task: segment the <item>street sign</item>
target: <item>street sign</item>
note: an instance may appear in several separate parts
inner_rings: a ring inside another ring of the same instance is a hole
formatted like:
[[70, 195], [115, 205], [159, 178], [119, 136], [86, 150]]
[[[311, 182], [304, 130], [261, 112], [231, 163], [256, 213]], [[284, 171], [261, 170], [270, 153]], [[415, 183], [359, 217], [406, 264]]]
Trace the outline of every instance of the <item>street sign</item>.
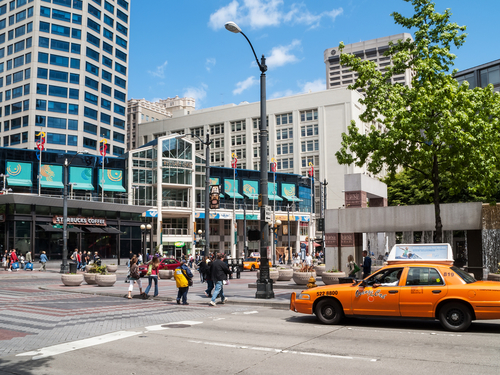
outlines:
[[272, 211], [270, 206], [265, 206], [265, 221], [269, 223], [272, 222]]
[[155, 209], [150, 209], [145, 212], [145, 217], [149, 217], [156, 218], [158, 217], [158, 211]]
[[210, 188], [210, 209], [219, 209], [220, 195], [220, 186], [218, 185], [211, 185]]

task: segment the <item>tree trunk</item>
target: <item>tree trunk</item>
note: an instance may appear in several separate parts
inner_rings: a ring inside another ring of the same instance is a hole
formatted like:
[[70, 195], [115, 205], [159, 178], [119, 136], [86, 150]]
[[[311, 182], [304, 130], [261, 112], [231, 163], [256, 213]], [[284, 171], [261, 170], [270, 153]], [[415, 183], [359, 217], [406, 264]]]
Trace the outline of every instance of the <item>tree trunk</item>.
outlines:
[[439, 189], [440, 185], [439, 170], [437, 155], [434, 155], [433, 167], [432, 172], [432, 181], [434, 189], [434, 197], [435, 219], [435, 230], [434, 243], [442, 243], [443, 240], [442, 225], [440, 210], [440, 204]]

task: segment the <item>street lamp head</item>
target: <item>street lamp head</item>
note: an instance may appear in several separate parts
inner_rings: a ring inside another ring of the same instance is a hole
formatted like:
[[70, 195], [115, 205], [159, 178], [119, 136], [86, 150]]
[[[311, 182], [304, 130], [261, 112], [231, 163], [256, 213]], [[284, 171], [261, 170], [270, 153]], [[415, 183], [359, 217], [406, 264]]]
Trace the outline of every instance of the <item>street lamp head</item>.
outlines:
[[281, 226], [282, 222], [282, 221], [278, 219], [278, 221], [277, 219], [275, 223], [276, 225], [277, 226]]
[[225, 24], [225, 28], [229, 31], [235, 33], [241, 33], [242, 30], [239, 27], [235, 22], [230, 21]]
[[147, 224], [146, 228], [149, 230], [151, 230], [152, 227], [151, 224]]
[[200, 235], [202, 234], [202, 230], [200, 228], [198, 231], [199, 236]]
[[145, 230], [146, 228], [145, 224], [141, 224], [140, 228], [142, 229], [140, 230]]

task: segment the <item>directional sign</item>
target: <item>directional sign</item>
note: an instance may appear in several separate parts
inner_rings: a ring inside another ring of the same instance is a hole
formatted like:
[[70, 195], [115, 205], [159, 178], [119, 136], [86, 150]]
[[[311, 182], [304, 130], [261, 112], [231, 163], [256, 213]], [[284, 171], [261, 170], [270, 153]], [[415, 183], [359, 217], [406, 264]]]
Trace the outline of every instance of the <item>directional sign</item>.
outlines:
[[145, 217], [149, 217], [156, 218], [158, 217], [158, 211], [155, 209], [150, 209], [145, 212]]
[[272, 211], [270, 206], [265, 206], [265, 221], [268, 222], [272, 222]]

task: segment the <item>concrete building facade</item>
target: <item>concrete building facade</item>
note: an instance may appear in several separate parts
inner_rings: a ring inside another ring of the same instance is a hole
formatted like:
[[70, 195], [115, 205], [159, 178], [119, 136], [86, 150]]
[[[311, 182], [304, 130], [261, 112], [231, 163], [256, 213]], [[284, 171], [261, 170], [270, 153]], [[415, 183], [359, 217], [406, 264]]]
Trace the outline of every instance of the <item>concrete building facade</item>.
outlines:
[[[378, 66], [378, 70], [382, 71], [392, 64], [390, 57], [383, 56], [389, 48], [389, 42], [396, 42], [399, 40], [413, 39], [410, 33], [402, 33], [394, 35], [345, 45], [343, 53], [348, 54], [353, 54], [363, 60], [367, 60], [375, 62]], [[358, 75], [347, 67], [341, 66], [340, 61], [340, 52], [338, 47], [329, 48], [324, 51], [324, 59], [326, 71], [326, 89], [334, 89], [347, 86], [354, 83]], [[392, 83], [402, 83], [408, 86], [411, 82], [411, 72], [408, 70], [403, 74], [392, 77]]]
[[495, 92], [500, 92], [500, 59], [464, 70], [456, 73], [454, 77], [460, 84], [465, 81], [469, 81], [469, 88], [481, 87], [485, 88], [488, 84], [492, 84]]
[[102, 139], [106, 139], [108, 155], [119, 156], [125, 152], [126, 138], [125, 124], [126, 116], [130, 19], [130, 0], [103, 0], [91, 1], [69, 0], [16, 0], [0, 2], [0, 74], [1, 130], [2, 146], [7, 147], [34, 149], [40, 138], [39, 132], [45, 132], [45, 149], [72, 152], [86, 150], [93, 154], [99, 154], [99, 145]]

